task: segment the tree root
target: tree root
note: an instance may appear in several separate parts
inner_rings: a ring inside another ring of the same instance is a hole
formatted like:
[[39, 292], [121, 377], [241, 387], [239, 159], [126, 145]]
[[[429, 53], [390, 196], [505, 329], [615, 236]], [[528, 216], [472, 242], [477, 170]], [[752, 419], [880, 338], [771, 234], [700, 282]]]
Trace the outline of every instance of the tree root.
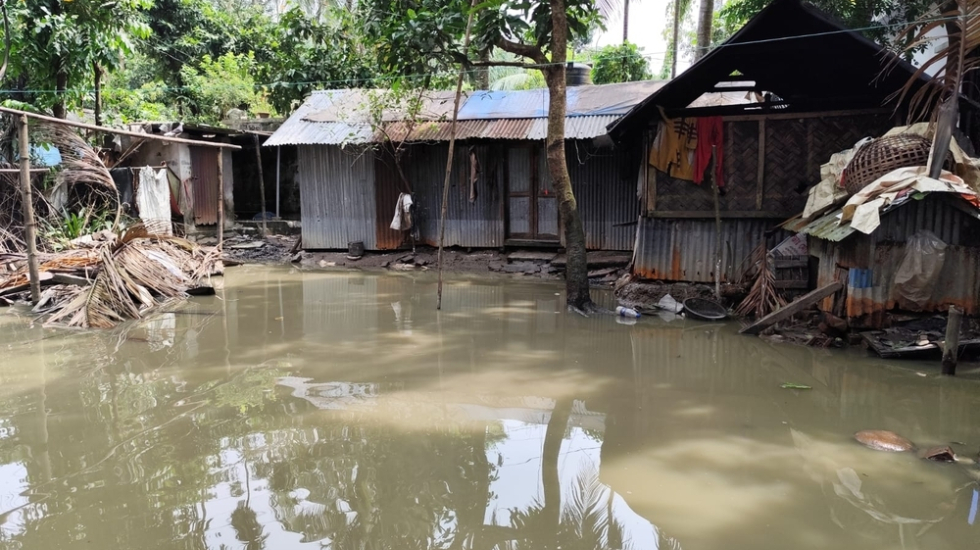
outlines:
[[568, 305], [569, 311], [576, 313], [586, 318], [590, 318], [591, 316], [596, 314], [605, 315], [612, 315], [615, 313], [608, 309], [598, 305], [591, 301], [588, 301], [580, 306]]

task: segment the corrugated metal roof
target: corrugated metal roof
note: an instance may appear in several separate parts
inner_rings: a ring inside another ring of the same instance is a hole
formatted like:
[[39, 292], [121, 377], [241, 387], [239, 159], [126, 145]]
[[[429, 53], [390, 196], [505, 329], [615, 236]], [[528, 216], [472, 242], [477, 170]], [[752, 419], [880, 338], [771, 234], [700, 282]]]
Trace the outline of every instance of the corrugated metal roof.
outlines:
[[[383, 130], [374, 131], [367, 111], [370, 105], [377, 105], [383, 90], [350, 89], [319, 91], [310, 95], [304, 103], [266, 142], [266, 146], [313, 144], [341, 145], [371, 143], [385, 140], [446, 141], [450, 136], [454, 94], [450, 92], [428, 92], [423, 97], [424, 105], [420, 116], [424, 121], [412, 125], [401, 121], [404, 110], [397, 107], [397, 102], [381, 116], [388, 123]], [[496, 139], [541, 140], [547, 135], [548, 90], [540, 89], [524, 91], [479, 91], [467, 93], [462, 101], [458, 118], [457, 139]], [[606, 127], [664, 84], [655, 80], [615, 84], [568, 88], [568, 115], [566, 119], [566, 138], [571, 139], [590, 139], [606, 134]], [[731, 94], [714, 94], [712, 101], [730, 102], [738, 100]]]
[[[834, 242], [839, 242], [847, 238], [857, 230], [851, 226], [850, 222], [840, 223], [844, 209], [837, 209], [808, 222], [799, 215], [792, 218], [783, 223], [781, 227], [789, 231], [811, 235], [817, 238]], [[908, 204], [914, 204], [922, 201], [914, 199], [912, 195], [906, 195], [889, 204], [879, 212], [882, 217], [887, 213], [900, 208]], [[960, 200], [956, 194], [949, 194], [951, 200]], [[926, 196], [936, 194], [927, 192]], [[969, 205], [968, 201], [963, 201], [964, 204]]]

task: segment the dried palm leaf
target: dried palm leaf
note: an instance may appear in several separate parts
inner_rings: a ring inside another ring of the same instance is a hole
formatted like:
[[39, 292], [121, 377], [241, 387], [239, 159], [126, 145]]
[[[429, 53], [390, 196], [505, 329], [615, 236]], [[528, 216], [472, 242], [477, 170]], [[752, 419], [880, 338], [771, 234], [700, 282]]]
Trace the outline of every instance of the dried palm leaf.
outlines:
[[739, 305], [735, 312], [740, 316], [746, 316], [753, 313], [756, 318], [761, 318], [778, 309], [785, 306], [786, 302], [778, 292], [775, 285], [775, 264], [772, 255], [767, 253], [764, 257], [754, 283], [748, 295]]
[[40, 123], [35, 134], [37, 141], [51, 144], [58, 148], [62, 158], [62, 170], [58, 173], [57, 184], [69, 186], [80, 184], [87, 184], [93, 189], [103, 189], [110, 193], [116, 205], [116, 213], [113, 228], [118, 227], [122, 212], [122, 206], [119, 193], [108, 169], [103, 162], [98, 153], [85, 139], [72, 128], [58, 124]]

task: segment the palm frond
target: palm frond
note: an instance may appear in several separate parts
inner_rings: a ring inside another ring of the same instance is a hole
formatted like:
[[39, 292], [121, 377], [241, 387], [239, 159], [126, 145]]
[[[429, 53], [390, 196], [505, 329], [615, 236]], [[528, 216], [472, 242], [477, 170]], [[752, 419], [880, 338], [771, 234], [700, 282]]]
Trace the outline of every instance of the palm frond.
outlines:
[[[946, 29], [947, 43], [922, 63], [902, 88], [889, 97], [901, 105], [908, 99], [910, 121], [928, 118], [935, 120], [938, 105], [957, 95], [964, 75], [980, 66], [980, 59], [966, 57], [980, 46], [980, 0], [949, 0], [929, 10], [902, 30], [898, 35], [905, 43], [904, 53], [911, 53], [936, 40], [932, 33], [941, 29]], [[921, 85], [921, 79], [931, 69], [939, 69], [926, 85]], [[885, 67], [884, 71], [891, 70], [901, 59], [896, 55]]]

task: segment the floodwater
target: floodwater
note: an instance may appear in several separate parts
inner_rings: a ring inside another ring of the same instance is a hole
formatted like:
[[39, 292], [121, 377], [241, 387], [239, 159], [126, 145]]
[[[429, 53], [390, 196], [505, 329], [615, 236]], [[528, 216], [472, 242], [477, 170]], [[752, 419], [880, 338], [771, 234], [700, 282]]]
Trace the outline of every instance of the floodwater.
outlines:
[[[977, 546], [978, 468], [971, 464], [935, 464], [908, 454], [884, 454], [861, 447], [850, 438], [861, 429], [893, 429], [922, 446], [951, 443], [960, 455], [975, 459], [979, 444], [980, 383], [975, 375], [943, 380], [935, 363], [886, 363], [856, 351], [831, 351], [779, 345], [736, 334], [738, 326], [645, 318], [630, 326], [612, 317], [587, 319], [563, 312], [560, 285], [483, 279], [453, 279], [446, 284], [442, 313], [436, 313], [433, 277], [314, 272], [248, 266], [229, 270], [222, 297], [203, 297], [132, 326], [106, 332], [63, 332], [35, 327], [26, 316], [0, 311], [0, 548], [173, 549], [586, 549], [959, 549]], [[812, 386], [812, 391], [781, 389], [785, 381]]]

